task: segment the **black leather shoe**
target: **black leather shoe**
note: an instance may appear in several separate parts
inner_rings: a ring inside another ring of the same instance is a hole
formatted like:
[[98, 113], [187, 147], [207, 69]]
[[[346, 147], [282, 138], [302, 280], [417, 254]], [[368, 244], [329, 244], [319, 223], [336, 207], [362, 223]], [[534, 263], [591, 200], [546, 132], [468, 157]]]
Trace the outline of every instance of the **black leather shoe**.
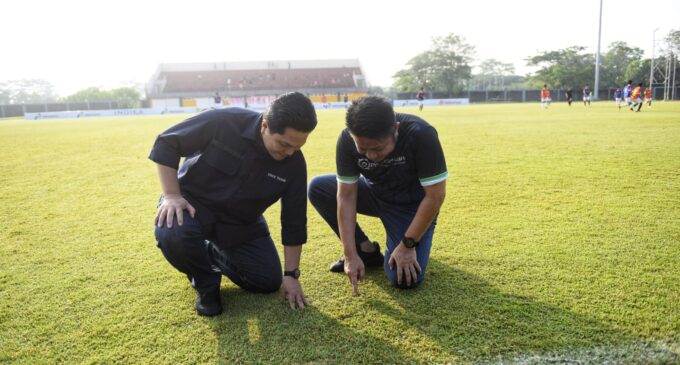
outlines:
[[196, 303], [195, 307], [198, 314], [202, 316], [215, 316], [221, 314], [223, 309], [221, 303], [219, 287], [207, 290], [197, 291], [197, 296]]
[[[376, 249], [372, 252], [365, 252], [360, 249], [360, 245], [357, 243], [357, 251], [359, 256], [362, 260], [366, 268], [367, 267], [381, 267], [384, 262], [384, 257], [377, 242], [372, 242]], [[331, 272], [342, 273], [344, 272], [344, 264], [345, 260], [343, 256], [339, 260], [331, 264], [329, 268]]]

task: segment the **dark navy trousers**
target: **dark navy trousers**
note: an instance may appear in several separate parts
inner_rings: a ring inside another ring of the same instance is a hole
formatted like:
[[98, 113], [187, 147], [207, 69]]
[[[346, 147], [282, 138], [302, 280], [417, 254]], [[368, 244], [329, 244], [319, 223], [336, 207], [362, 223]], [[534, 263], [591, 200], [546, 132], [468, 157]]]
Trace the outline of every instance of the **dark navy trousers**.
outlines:
[[280, 260], [273, 241], [270, 236], [263, 237], [231, 246], [227, 248], [218, 248], [211, 240], [210, 234], [205, 233], [206, 227], [203, 226], [185, 210], [183, 217], [183, 225], [179, 226], [175, 220], [172, 228], [168, 228], [166, 224], [155, 228], [155, 235], [158, 246], [169, 263], [181, 272], [186, 274], [196, 289], [200, 291], [219, 288], [223, 274], [240, 287], [253, 292], [274, 292], [280, 288], [282, 280], [282, 270]]
[[[357, 213], [368, 216], [380, 218], [386, 232], [386, 236], [384, 270], [393, 285], [400, 288], [415, 288], [423, 281], [428, 263], [436, 221], [432, 223], [420, 240], [420, 244], [416, 249], [417, 259], [422, 270], [415, 285], [407, 287], [403, 278], [401, 286], [397, 284], [396, 264], [392, 271], [388, 264], [391, 254], [402, 239], [417, 211], [418, 204], [408, 206], [392, 204], [382, 201], [375, 196], [364, 178], [360, 177], [358, 182]], [[339, 231], [337, 217], [337, 182], [335, 174], [317, 176], [309, 183], [308, 196], [311, 203], [339, 238]], [[355, 230], [355, 239], [358, 244], [369, 239], [357, 223]]]

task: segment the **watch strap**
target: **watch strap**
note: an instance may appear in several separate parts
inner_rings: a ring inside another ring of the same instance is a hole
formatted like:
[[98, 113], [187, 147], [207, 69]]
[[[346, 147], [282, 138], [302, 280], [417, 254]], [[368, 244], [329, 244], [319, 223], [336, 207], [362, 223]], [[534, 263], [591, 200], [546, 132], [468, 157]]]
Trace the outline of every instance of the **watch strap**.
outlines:
[[288, 276], [298, 279], [300, 275], [300, 271], [299, 268], [296, 268], [296, 269], [289, 271], [284, 271], [283, 274], [284, 276]]

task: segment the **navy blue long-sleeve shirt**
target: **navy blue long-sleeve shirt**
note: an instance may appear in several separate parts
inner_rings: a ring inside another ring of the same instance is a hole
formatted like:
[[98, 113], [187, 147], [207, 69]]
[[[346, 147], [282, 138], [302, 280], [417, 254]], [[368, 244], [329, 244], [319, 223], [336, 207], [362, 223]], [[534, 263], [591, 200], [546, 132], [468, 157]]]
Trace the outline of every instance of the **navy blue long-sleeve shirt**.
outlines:
[[262, 114], [245, 109], [229, 108], [208, 111], [189, 118], [165, 131], [158, 136], [148, 158], [159, 164], [178, 169], [181, 156], [186, 158], [178, 172], [181, 193], [197, 210], [196, 216], [203, 226], [214, 225], [218, 245], [233, 245], [270, 234], [262, 215], [267, 208], [281, 198], [281, 235], [283, 245], [297, 245], [305, 243], [307, 238], [306, 221], [306, 164], [302, 151], [296, 151], [292, 156], [280, 161], [273, 159], [264, 146], [261, 135]]

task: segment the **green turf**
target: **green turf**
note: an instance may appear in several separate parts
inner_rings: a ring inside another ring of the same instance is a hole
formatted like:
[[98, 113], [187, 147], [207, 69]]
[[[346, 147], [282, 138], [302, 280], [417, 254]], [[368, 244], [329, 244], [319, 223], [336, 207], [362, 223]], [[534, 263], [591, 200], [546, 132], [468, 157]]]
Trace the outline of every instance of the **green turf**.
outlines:
[[[194, 315], [194, 295], [185, 278], [165, 261], [153, 240], [152, 221], [159, 190], [154, 164], [146, 158], [156, 135], [182, 116], [42, 121], [0, 120], [0, 252], [0, 363], [48, 364], [61, 363], [283, 363], [538, 363], [568, 359], [596, 363], [678, 363], [680, 334], [680, 104], [656, 102], [653, 109], [637, 113], [616, 110], [612, 103], [595, 103], [592, 108], [555, 104], [547, 111], [536, 104], [427, 108], [420, 114], [438, 129], [451, 174], [447, 184], [447, 198], [439, 219], [427, 279], [419, 289], [403, 292], [390, 287], [382, 271], [370, 272], [355, 298], [346, 277], [328, 272], [327, 265], [341, 255], [340, 244], [310, 205], [309, 210], [309, 240], [303, 255], [301, 282], [313, 307], [293, 312], [276, 296], [246, 293], [225, 279], [221, 291], [226, 313], [211, 320]], [[343, 121], [343, 111], [319, 111], [320, 124], [304, 148], [311, 176], [334, 171], [334, 145]], [[376, 219], [360, 219], [372, 238], [384, 241], [381, 225]], [[266, 214], [276, 242], [279, 236], [278, 205]]]

